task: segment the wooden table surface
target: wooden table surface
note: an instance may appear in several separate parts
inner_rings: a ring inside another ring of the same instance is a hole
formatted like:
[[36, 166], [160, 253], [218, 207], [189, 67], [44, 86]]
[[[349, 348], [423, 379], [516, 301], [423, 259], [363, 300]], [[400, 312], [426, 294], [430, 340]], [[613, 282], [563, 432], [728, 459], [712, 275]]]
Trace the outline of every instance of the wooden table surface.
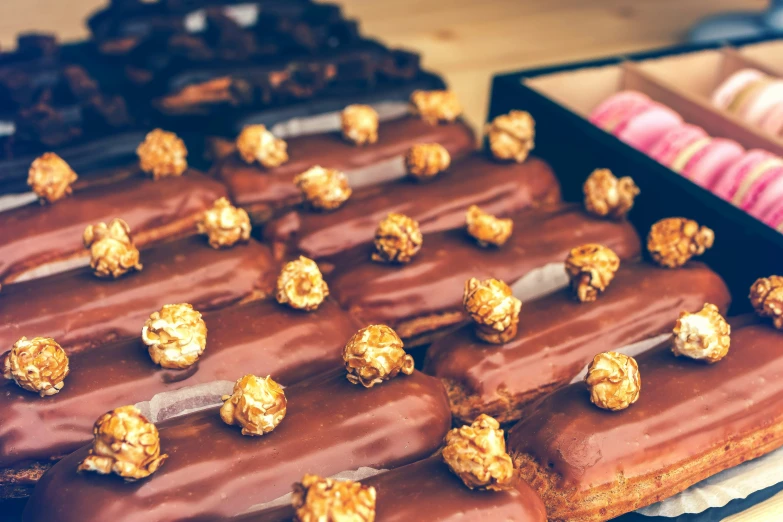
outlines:
[[[425, 67], [444, 75], [460, 97], [470, 121], [477, 125], [485, 119], [491, 78], [492, 73], [665, 46], [681, 40], [690, 26], [705, 15], [734, 10], [761, 10], [769, 3], [764, 0], [409, 0], [338, 0], [347, 15], [361, 20], [364, 33], [382, 40], [389, 45], [407, 47], [423, 53]], [[0, 49], [13, 46], [17, 32], [34, 30], [55, 32], [66, 40], [86, 37], [85, 16], [102, 5], [103, 0], [0, 0]], [[770, 522], [783, 520], [783, 494], [741, 517], [742, 522]]]

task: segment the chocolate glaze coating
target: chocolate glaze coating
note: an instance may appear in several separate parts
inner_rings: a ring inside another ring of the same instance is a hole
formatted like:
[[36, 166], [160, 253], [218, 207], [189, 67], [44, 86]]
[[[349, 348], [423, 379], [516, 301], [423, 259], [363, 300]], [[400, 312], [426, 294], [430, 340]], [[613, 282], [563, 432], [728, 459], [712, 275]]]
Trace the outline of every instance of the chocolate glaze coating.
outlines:
[[428, 350], [425, 372], [460, 384], [468, 395], [475, 395], [483, 405], [503, 403], [509, 396], [520, 402], [532, 401], [555, 388], [568, 384], [597, 353], [618, 348], [671, 331], [680, 310], [698, 311], [706, 301], [715, 304], [725, 313], [730, 301], [728, 290], [720, 277], [702, 263], [691, 263], [681, 269], [671, 270], [644, 263], [622, 263], [608, 289], [593, 303], [581, 303], [573, 297], [570, 289], [565, 289], [554, 294], [523, 305], [517, 337], [504, 345], [490, 345], [475, 337], [473, 324], [436, 341]]
[[82, 235], [86, 226], [120, 217], [128, 223], [137, 246], [193, 233], [195, 219], [218, 198], [227, 194], [221, 184], [199, 173], [192, 171], [181, 177], [168, 178], [155, 181], [134, 176], [119, 182], [79, 191], [52, 204], [42, 205], [37, 202], [0, 213], [3, 225], [0, 229], [0, 281], [7, 283], [26, 271], [53, 261], [89, 255], [82, 242]]
[[0, 347], [9, 348], [21, 337], [47, 336], [56, 339], [69, 354], [94, 348], [113, 340], [138, 337], [148, 315], [165, 304], [186, 302], [203, 312], [233, 304], [241, 300], [265, 294], [272, 288], [278, 269], [268, 248], [254, 241], [222, 250], [211, 249], [201, 235], [184, 239], [141, 251], [142, 270], [112, 280], [96, 278], [88, 267], [46, 277], [5, 286], [0, 296]]
[[70, 358], [70, 372], [61, 393], [44, 399], [17, 386], [11, 381], [1, 380], [0, 389], [0, 468], [29, 460], [44, 460], [61, 457], [92, 440], [92, 426], [99, 415], [118, 406], [149, 400], [156, 394], [189, 386], [221, 380], [233, 381], [248, 372], [272, 376], [285, 387], [341, 365], [343, 345], [359, 327], [333, 302], [327, 300], [316, 311], [309, 313], [294, 310], [271, 301], [259, 301], [204, 314], [203, 318], [208, 328], [207, 348], [196, 364], [184, 370], [168, 370], [154, 364], [140, 338], [118, 342]]
[[546, 163], [534, 158], [522, 164], [497, 162], [477, 153], [453, 165], [448, 172], [439, 175], [430, 182], [421, 183], [410, 178], [356, 190], [343, 206], [332, 212], [319, 212], [306, 208], [294, 210], [266, 224], [264, 228], [264, 237], [273, 244], [274, 255], [282, 257], [286, 250], [297, 251], [313, 259], [322, 259], [371, 242], [379, 222], [391, 212], [401, 213], [417, 220], [423, 233], [428, 233], [464, 227], [466, 210], [472, 204], [477, 204], [486, 212], [503, 216], [543, 202], [552, 203], [560, 200], [559, 183]]
[[[460, 522], [468, 520], [485, 520], [509, 522], [546, 522], [546, 515], [544, 505], [536, 493], [524, 481], [518, 481], [513, 489], [500, 492], [470, 490], [452, 473], [439, 454], [424, 460], [371, 477], [360, 482], [376, 488], [376, 522]], [[294, 516], [294, 509], [289, 505], [238, 518], [236, 522], [289, 522]]]
[[344, 140], [340, 133], [318, 134], [287, 139], [289, 161], [279, 167], [267, 171], [257, 164], [248, 165], [237, 154], [233, 154], [216, 167], [217, 174], [226, 184], [235, 203], [255, 213], [270, 209], [276, 209], [302, 202], [302, 196], [293, 182], [294, 177], [315, 165], [346, 171], [350, 182], [351, 174], [398, 157], [402, 166], [402, 155], [415, 143], [426, 142], [440, 143], [451, 153], [452, 161], [467, 154], [474, 148], [474, 137], [471, 130], [462, 122], [433, 126], [417, 118], [409, 117], [381, 123], [379, 129], [379, 140], [374, 144], [358, 147]]
[[124, 483], [118, 477], [76, 472], [77, 464], [87, 455], [88, 447], [84, 447], [62, 460], [46, 473], [37, 486], [24, 514], [24, 521], [88, 522], [120, 519], [126, 522], [171, 522], [201, 518], [235, 517], [254, 505], [272, 500], [288, 492], [292, 484], [307, 471], [325, 476], [364, 466], [387, 469], [411, 463], [432, 454], [441, 444], [451, 422], [445, 391], [438, 380], [417, 372], [410, 376], [401, 376], [370, 389], [348, 383], [343, 371], [338, 371], [286, 388], [287, 415], [274, 431], [261, 437], [241, 436], [239, 427], [226, 425], [219, 417], [217, 409], [211, 409], [168, 421], [159, 425], [162, 450], [170, 456], [163, 466], [149, 478], [135, 483]]

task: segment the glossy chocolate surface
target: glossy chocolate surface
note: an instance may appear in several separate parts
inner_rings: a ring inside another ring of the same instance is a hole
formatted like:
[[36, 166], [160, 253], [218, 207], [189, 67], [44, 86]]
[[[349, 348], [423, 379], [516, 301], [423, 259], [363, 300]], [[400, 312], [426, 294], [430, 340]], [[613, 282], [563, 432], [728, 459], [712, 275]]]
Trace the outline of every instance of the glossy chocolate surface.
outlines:
[[60, 393], [45, 399], [24, 390], [11, 381], [0, 381], [0, 468], [26, 460], [44, 460], [65, 455], [92, 440], [92, 426], [99, 415], [118, 406], [150, 400], [155, 394], [184, 387], [221, 380], [234, 381], [248, 372], [260, 375], [272, 375], [277, 381], [286, 386], [340, 366], [342, 362], [342, 348], [359, 327], [333, 302], [328, 300], [312, 313], [297, 311], [270, 301], [258, 301], [204, 314], [204, 320], [208, 329], [207, 348], [195, 365], [183, 370], [168, 370], [154, 364], [140, 338], [118, 342], [70, 358], [70, 372]]
[[78, 269], [42, 278], [4, 286], [0, 295], [0, 346], [9, 349], [21, 336], [32, 337], [38, 336], [53, 337], [67, 352], [72, 353], [95, 347], [112, 340], [139, 337], [145, 318], [165, 304], [187, 302], [202, 312], [233, 304], [259, 291], [268, 292], [279, 272], [268, 248], [256, 242], [238, 245], [229, 249], [217, 250], [210, 247], [203, 236], [193, 236], [140, 251], [143, 270], [127, 274], [117, 279], [100, 279], [94, 276], [89, 268]]
[[334, 262], [336, 269], [329, 282], [332, 294], [342, 305], [365, 323], [383, 323], [393, 327], [406, 319], [449, 312], [462, 312], [462, 299], [465, 281], [472, 277], [481, 279], [496, 278], [511, 284], [535, 269], [550, 263], [563, 262], [571, 249], [582, 244], [598, 242], [614, 250], [623, 261], [640, 256], [640, 243], [635, 231], [629, 223], [604, 220], [590, 217], [578, 205], [559, 205], [552, 208], [531, 209], [514, 215], [514, 231], [507, 243], [499, 248], [483, 248], [463, 229], [424, 235], [423, 247], [408, 265], [378, 263], [370, 260], [372, 245], [368, 245], [361, 259], [344, 260], [339, 255]]
[[[114, 183], [79, 191], [53, 204], [41, 205], [37, 202], [15, 209], [0, 213], [0, 280], [7, 281], [20, 273], [45, 263], [88, 253], [82, 242], [82, 235], [86, 226], [120, 217], [128, 223], [135, 241], [139, 247], [155, 238], [156, 230], [188, 218], [193, 218], [211, 206], [214, 201], [225, 194], [225, 189], [217, 182], [197, 172], [191, 172], [183, 176], [155, 181], [135, 177]], [[163, 235], [162, 240], [171, 237], [171, 233]], [[188, 231], [176, 230], [178, 236]]]
[[322, 259], [372, 241], [379, 222], [391, 212], [401, 213], [417, 220], [423, 233], [435, 232], [464, 227], [466, 210], [471, 204], [477, 204], [485, 211], [495, 215], [507, 215], [543, 201], [553, 203], [559, 201], [559, 185], [552, 171], [543, 161], [533, 158], [522, 164], [497, 162], [477, 153], [453, 165], [448, 171], [425, 183], [407, 179], [357, 190], [343, 206], [332, 212], [319, 212], [305, 208], [293, 211], [265, 225], [263, 236], [274, 244], [276, 254], [286, 243], [294, 250], [314, 259]]
[[426, 458], [439, 447], [451, 423], [445, 391], [438, 380], [417, 372], [410, 376], [401, 376], [370, 389], [349, 383], [341, 370], [286, 388], [287, 415], [274, 431], [261, 437], [242, 436], [238, 427], [225, 425], [215, 408], [165, 422], [159, 426], [162, 450], [170, 456], [163, 466], [150, 478], [134, 483], [125, 483], [118, 477], [76, 472], [77, 465], [86, 455], [88, 447], [82, 448], [59, 462], [38, 483], [25, 513], [24, 521], [85, 522], [115, 520], [126, 522], [177, 521], [237, 516], [255, 505], [270, 501], [288, 492], [292, 484], [306, 472], [327, 476], [364, 466], [385, 470]]
[[[732, 331], [730, 351], [724, 359], [712, 365], [682, 357], [675, 357], [668, 346], [637, 356], [642, 383], [640, 399], [627, 409], [619, 412], [604, 411], [592, 405], [584, 383], [576, 383], [554, 393], [533, 407], [509, 433], [509, 452], [529, 452], [541, 463], [562, 477], [563, 486], [583, 491], [615, 481], [617, 473], [622, 473], [626, 480], [655, 476], [731, 441], [783, 421], [783, 333], [765, 324], [739, 328]], [[715, 472], [722, 470], [720, 462], [715, 462]]]
[[589, 363], [595, 354], [614, 349], [668, 332], [672, 329], [680, 311], [699, 311], [705, 302], [716, 304], [725, 312], [730, 300], [727, 288], [719, 276], [703, 264], [693, 263], [676, 270], [665, 269], [646, 263], [622, 263], [609, 287], [593, 303], [581, 303], [574, 298], [569, 288], [523, 305], [517, 337], [504, 345], [490, 345], [475, 337], [473, 325], [469, 325], [435, 342], [429, 349], [425, 372], [461, 383], [468, 393], [478, 395], [484, 404], [501, 400], [510, 395], [532, 399], [556, 385], [565, 385]]
[[289, 162], [268, 171], [256, 163], [249, 165], [234, 154], [217, 167], [219, 176], [226, 184], [235, 203], [244, 207], [262, 206], [275, 208], [301, 202], [300, 192], [293, 182], [294, 177], [315, 165], [343, 170], [351, 180], [351, 174], [392, 159], [399, 158], [399, 167], [402, 168], [402, 157], [413, 144], [434, 142], [442, 145], [452, 154], [452, 162], [474, 149], [474, 137], [469, 128], [462, 122], [433, 126], [417, 118], [408, 117], [381, 123], [379, 127], [379, 140], [375, 144], [359, 147], [343, 139], [340, 133], [318, 134], [287, 139]]
[[[546, 522], [545, 507], [537, 495], [524, 481], [519, 481], [513, 489], [500, 492], [470, 490], [456, 475], [450, 471], [439, 454], [427, 459], [366, 479], [361, 482], [376, 488], [376, 522], [457, 522], [483, 520], [509, 522]], [[236, 522], [289, 522], [294, 517], [293, 507], [285, 506], [240, 518]]]

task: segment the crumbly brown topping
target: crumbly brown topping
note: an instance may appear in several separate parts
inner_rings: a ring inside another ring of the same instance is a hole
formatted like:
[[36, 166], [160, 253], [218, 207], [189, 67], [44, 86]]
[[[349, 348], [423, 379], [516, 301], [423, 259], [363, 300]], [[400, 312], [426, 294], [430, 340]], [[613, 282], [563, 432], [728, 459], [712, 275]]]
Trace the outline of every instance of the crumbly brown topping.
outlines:
[[674, 354], [713, 363], [717, 362], [727, 355], [730, 345], [730, 326], [720, 313], [717, 305], [706, 303], [700, 312], [695, 313], [681, 312], [673, 330], [674, 336], [674, 342], [672, 348]]
[[27, 183], [42, 203], [53, 203], [72, 193], [72, 184], [77, 180], [78, 176], [62, 158], [53, 152], [47, 152], [35, 159], [29, 169]]
[[102, 474], [115, 473], [129, 482], [147, 477], [159, 469], [168, 456], [161, 453], [159, 433], [155, 425], [147, 420], [135, 406], [123, 406], [109, 412], [100, 417], [94, 425], [94, 441], [87, 457], [79, 464], [77, 471], [90, 471]]
[[322, 275], [317, 264], [312, 260], [301, 255], [298, 260], [288, 262], [283, 268], [277, 280], [277, 289], [276, 298], [279, 304], [286, 304], [295, 309], [310, 311], [316, 310], [323, 301], [329, 294], [329, 288]]
[[711, 248], [714, 242], [714, 232], [707, 227], [701, 226], [695, 221], [684, 218], [667, 218], [657, 222], [652, 226], [647, 239], [647, 246], [653, 260], [661, 266], [669, 268], [676, 268], [685, 264], [690, 258], [703, 254], [705, 250]]
[[306, 474], [300, 483], [295, 484], [292, 499], [292, 505], [295, 510], [295, 522], [373, 522], [375, 518], [376, 492], [374, 487], [347, 480], [339, 480], [328, 478], [322, 478], [316, 475]]
[[476, 324], [476, 336], [489, 343], [496, 344], [502, 344], [516, 337], [519, 320], [519, 316], [522, 304], [520, 300], [513, 296], [511, 289], [505, 282], [495, 279], [489, 279], [482, 281], [472, 278], [466, 281], [463, 297], [463, 306], [470, 317]]
[[4, 358], [3, 375], [5, 379], [12, 380], [21, 388], [38, 394], [42, 397], [56, 394], [63, 388], [65, 379], [69, 372], [69, 360], [64, 350], [53, 338], [35, 337], [29, 340], [25, 337], [21, 337], [13, 346]]
[[183, 175], [187, 168], [187, 150], [183, 141], [174, 133], [159, 129], [155, 129], [146, 135], [145, 140], [138, 146], [136, 151], [139, 158], [140, 166], [143, 171], [152, 175], [155, 180], [166, 177]]
[[448, 90], [436, 90], [428, 91], [418, 90], [413, 92], [410, 98], [411, 110], [412, 113], [419, 116], [425, 121], [433, 125], [443, 122], [452, 122], [456, 120], [462, 112], [462, 107], [455, 93]]
[[207, 236], [210, 246], [216, 249], [230, 247], [239, 242], [247, 242], [250, 236], [251, 228], [251, 223], [247, 212], [243, 209], [233, 206], [227, 198], [221, 197], [214, 202], [213, 207], [204, 212], [197, 224], [198, 232]]
[[460, 477], [467, 487], [471, 489], [477, 489], [498, 491], [509, 488], [513, 475], [513, 465], [510, 457], [507, 453], [503, 433], [497, 420], [485, 414], [480, 414], [471, 425], [453, 429], [446, 435], [446, 445], [442, 452], [443, 458], [454, 474]]
[[783, 277], [775, 275], [765, 278], [760, 278], [755, 281], [750, 290], [750, 299], [751, 303], [759, 316], [772, 318], [775, 328], [783, 330]]
[[362, 145], [376, 143], [378, 139], [378, 133], [379, 121], [377, 112], [371, 107], [367, 105], [354, 104], [346, 107], [341, 114], [341, 124], [343, 137], [357, 145]]
[[261, 436], [274, 430], [280, 423], [286, 415], [287, 402], [283, 388], [269, 376], [262, 378], [249, 374], [241, 378], [235, 383], [232, 395], [223, 397], [224, 403], [220, 410], [221, 419], [227, 424], [242, 426], [242, 435], [253, 436]]
[[236, 144], [237, 150], [242, 160], [249, 164], [257, 162], [266, 169], [271, 169], [280, 166], [288, 161], [287, 144], [284, 140], [276, 137], [263, 125], [258, 124], [245, 126], [236, 140]]
[[375, 251], [372, 255], [373, 261], [391, 263], [409, 263], [422, 247], [423, 238], [418, 222], [402, 214], [390, 213], [385, 219], [381, 221], [375, 233], [374, 243]]
[[609, 169], [596, 169], [589, 176], [583, 186], [585, 208], [590, 213], [600, 217], [608, 216], [615, 219], [624, 218], [633, 206], [635, 198], [640, 192], [633, 179], [627, 176], [617, 179]]
[[83, 235], [84, 246], [90, 250], [91, 258], [90, 265], [95, 275], [101, 278], [117, 278], [132, 270], [141, 270], [142, 266], [139, 262], [139, 251], [134, 244], [130, 235], [130, 228], [124, 220], [116, 218], [107, 225], [103, 223], [87, 226]]
[[164, 305], [160, 311], [153, 312], [146, 321], [142, 329], [142, 341], [148, 346], [148, 350], [153, 362], [164, 368], [177, 369], [187, 368], [196, 362], [206, 347], [207, 328], [200, 312], [194, 310], [191, 304], [185, 303]]
[[406, 375], [412, 374], [414, 370], [414, 359], [404, 351], [402, 341], [393, 329], [385, 325], [371, 325], [359, 330], [348, 342], [343, 351], [343, 358], [347, 372], [347, 379], [354, 384], [362, 384], [365, 388], [370, 388], [377, 384], [395, 377], [401, 372]]
[[524, 111], [513, 110], [506, 114], [497, 116], [486, 128], [490, 149], [495, 158], [502, 160], [513, 160], [519, 163], [523, 162], [534, 147], [535, 131], [535, 121], [529, 113]]
[[595, 301], [598, 295], [607, 289], [620, 265], [620, 258], [610, 249], [598, 244], [587, 244], [570, 250], [565, 262], [565, 268], [570, 280], [571, 289], [578, 300], [582, 302], [590, 302]]
[[424, 143], [413, 145], [407, 152], [405, 158], [406, 169], [409, 175], [420, 181], [430, 179], [449, 168], [451, 159], [448, 151], [441, 145], [437, 143]]
[[485, 247], [490, 245], [501, 246], [506, 243], [513, 231], [513, 221], [510, 219], [501, 219], [483, 211], [477, 205], [471, 205], [466, 214], [466, 220], [467, 230], [470, 235], [475, 238], [480, 246]]
[[585, 382], [590, 393], [591, 402], [600, 408], [615, 411], [626, 409], [638, 400], [641, 386], [640, 376], [637, 363], [634, 358], [617, 352], [609, 351], [596, 355], [588, 368], [588, 372], [585, 378]]
[[339, 208], [352, 195], [352, 190], [344, 173], [334, 169], [327, 169], [320, 166], [314, 166], [294, 178], [294, 182], [311, 206], [320, 210], [333, 210]]

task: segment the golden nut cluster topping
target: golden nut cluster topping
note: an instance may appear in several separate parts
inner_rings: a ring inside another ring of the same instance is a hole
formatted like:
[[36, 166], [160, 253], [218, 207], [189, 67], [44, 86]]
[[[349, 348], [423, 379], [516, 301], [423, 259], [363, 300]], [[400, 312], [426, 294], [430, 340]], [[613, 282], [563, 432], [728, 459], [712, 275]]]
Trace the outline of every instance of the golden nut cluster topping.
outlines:
[[663, 267], [674, 268], [682, 266], [692, 257], [703, 254], [705, 250], [711, 248], [714, 242], [714, 232], [707, 227], [701, 226], [695, 221], [684, 218], [667, 218], [657, 222], [652, 226], [647, 239], [647, 247], [654, 261]]
[[694, 313], [682, 312], [677, 320], [673, 331], [674, 335], [673, 353], [678, 356], [685, 356], [693, 359], [704, 360], [709, 363], [717, 362], [727, 355], [730, 345], [730, 326], [721, 314], [717, 305], [706, 303], [700, 312]]
[[453, 429], [446, 435], [446, 445], [442, 453], [444, 460], [453, 472], [460, 477], [467, 487], [471, 489], [477, 489], [499, 491], [508, 488], [513, 476], [513, 467], [511, 459], [507, 453], [503, 433], [497, 420], [485, 414], [480, 414], [471, 425]]
[[77, 471], [90, 471], [102, 474], [115, 473], [129, 482], [147, 477], [156, 471], [161, 466], [168, 456], [161, 453], [159, 433], [155, 425], [147, 420], [135, 406], [123, 406], [106, 413], [97, 420], [94, 426], [94, 441], [88, 455], [78, 466]]
[[449, 153], [442, 145], [435, 143], [424, 143], [413, 145], [407, 152], [405, 158], [405, 162], [407, 173], [419, 181], [429, 179], [446, 170], [450, 165], [451, 158]]
[[117, 278], [132, 270], [141, 270], [142, 266], [139, 262], [139, 252], [132, 240], [129, 226], [124, 220], [115, 218], [107, 225], [103, 223], [87, 226], [83, 235], [84, 246], [90, 250], [91, 258], [90, 265], [95, 275], [102, 278]]
[[375, 518], [376, 492], [374, 487], [347, 480], [339, 480], [328, 478], [322, 478], [316, 475], [306, 474], [300, 483], [295, 484], [292, 496], [292, 505], [295, 511], [294, 522], [373, 522]]
[[142, 339], [148, 350], [153, 362], [164, 368], [175, 369], [187, 368], [196, 362], [206, 347], [207, 328], [201, 314], [193, 308], [190, 303], [164, 305], [160, 311], [153, 312], [146, 321], [142, 329]]
[[477, 205], [471, 205], [468, 210], [466, 216], [466, 220], [467, 230], [470, 235], [475, 238], [480, 246], [485, 247], [489, 245], [502, 246], [509, 238], [513, 230], [513, 221], [510, 219], [501, 219], [483, 211]]
[[159, 129], [155, 129], [146, 135], [145, 140], [138, 146], [136, 151], [139, 158], [140, 166], [143, 171], [152, 175], [155, 180], [166, 177], [182, 175], [187, 170], [187, 150], [183, 141], [174, 133]]
[[486, 128], [490, 149], [495, 158], [503, 160], [513, 160], [519, 163], [523, 162], [534, 147], [535, 131], [535, 122], [532, 116], [526, 111], [513, 110], [506, 114], [497, 116]]
[[772, 318], [774, 326], [778, 329], [783, 329], [783, 277], [775, 275], [765, 278], [760, 278], [755, 281], [750, 290], [750, 299], [751, 303], [759, 316]]
[[596, 169], [589, 176], [583, 186], [585, 208], [589, 213], [601, 217], [608, 216], [615, 219], [624, 218], [633, 206], [635, 198], [640, 192], [633, 179], [627, 176], [617, 179], [609, 169]]
[[417, 222], [405, 215], [397, 213], [390, 213], [385, 219], [381, 221], [375, 233], [374, 243], [375, 251], [372, 255], [372, 260], [379, 262], [396, 263], [409, 263], [422, 247], [423, 237]]
[[600, 408], [615, 411], [626, 409], [638, 400], [641, 386], [640, 374], [636, 360], [632, 357], [616, 352], [609, 351], [596, 355], [590, 364], [584, 381], [590, 393], [590, 401]]
[[250, 236], [251, 228], [251, 223], [247, 212], [232, 205], [227, 198], [222, 197], [215, 201], [212, 207], [205, 212], [197, 224], [197, 229], [200, 234], [207, 235], [210, 246], [217, 249], [232, 246], [238, 242], [247, 242]]
[[378, 139], [378, 134], [379, 120], [377, 112], [371, 107], [367, 105], [354, 104], [346, 107], [341, 114], [341, 123], [343, 138], [358, 145], [362, 145], [376, 143]]
[[310, 311], [316, 310], [329, 294], [329, 288], [322, 275], [317, 264], [312, 260], [301, 255], [298, 260], [288, 262], [283, 268], [277, 280], [277, 286], [276, 298], [279, 304], [286, 304], [295, 309]]
[[236, 140], [236, 145], [239, 155], [246, 163], [250, 164], [257, 162], [265, 168], [270, 169], [275, 168], [288, 161], [287, 144], [284, 140], [276, 137], [263, 125], [259, 124], [245, 126]]
[[314, 166], [294, 178], [294, 182], [310, 205], [319, 210], [333, 210], [339, 208], [352, 195], [352, 190], [344, 173], [334, 169], [327, 169], [320, 166]]
[[223, 397], [224, 403], [220, 410], [221, 419], [228, 425], [237, 425], [242, 427], [241, 435], [259, 436], [272, 432], [280, 423], [286, 415], [287, 402], [283, 388], [269, 376], [262, 378], [249, 374], [241, 378], [235, 383], [232, 395]]
[[495, 279], [489, 279], [482, 281], [472, 278], [466, 281], [463, 297], [463, 306], [470, 317], [476, 324], [476, 335], [486, 342], [494, 344], [502, 344], [516, 337], [519, 320], [519, 316], [522, 304], [520, 300], [513, 296], [511, 289], [505, 282]]
[[56, 394], [64, 387], [64, 380], [69, 372], [69, 360], [63, 348], [51, 338], [36, 337], [29, 340], [25, 337], [21, 337], [14, 345], [5, 357], [3, 367], [3, 375], [5, 379], [12, 380], [19, 386], [24, 389], [38, 394], [42, 397]]
[[362, 384], [365, 388], [370, 388], [377, 384], [395, 377], [401, 372], [406, 375], [412, 374], [414, 370], [414, 359], [404, 351], [402, 341], [393, 329], [385, 325], [371, 325], [360, 330], [349, 340], [343, 351], [343, 358], [347, 372], [347, 379], [354, 384]]
[[47, 152], [34, 160], [29, 169], [27, 183], [42, 202], [53, 203], [72, 193], [71, 185], [77, 180], [78, 176], [64, 160], [55, 153]]
[[595, 301], [599, 293], [604, 292], [613, 279], [620, 265], [620, 258], [610, 249], [598, 244], [587, 244], [570, 250], [565, 262], [565, 268], [570, 280], [571, 289], [580, 302], [590, 302]]
[[448, 90], [436, 90], [428, 91], [418, 90], [413, 92], [410, 98], [411, 110], [413, 114], [418, 115], [425, 121], [433, 125], [443, 122], [453, 122], [459, 117], [462, 111], [461, 105], [455, 93]]

